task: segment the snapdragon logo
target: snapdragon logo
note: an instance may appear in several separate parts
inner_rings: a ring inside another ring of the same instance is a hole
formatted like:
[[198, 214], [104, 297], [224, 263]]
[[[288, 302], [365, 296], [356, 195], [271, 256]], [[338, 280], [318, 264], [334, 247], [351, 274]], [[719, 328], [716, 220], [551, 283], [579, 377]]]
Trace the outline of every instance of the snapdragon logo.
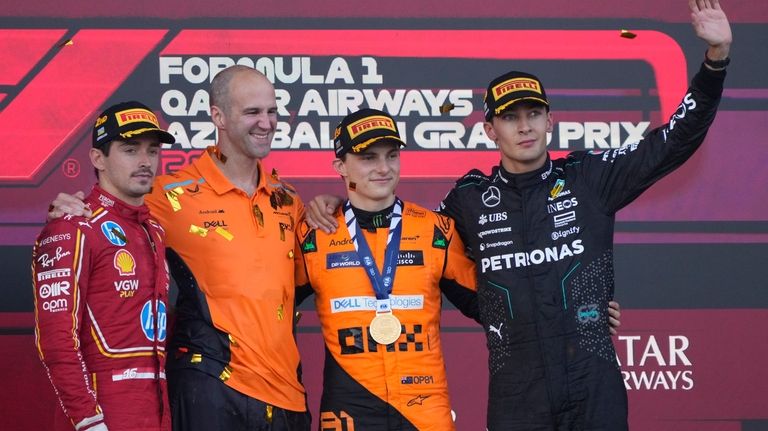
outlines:
[[545, 262], [549, 263], [561, 260], [576, 255], [582, 254], [585, 250], [581, 240], [577, 239], [570, 244], [564, 244], [543, 249], [538, 249], [527, 252], [518, 252], [488, 257], [481, 260], [481, 272], [484, 273], [541, 264]]
[[[617, 352], [617, 360], [621, 366], [624, 383], [627, 390], [648, 391], [688, 391], [694, 388], [693, 364], [687, 353], [691, 343], [687, 336], [681, 335], [658, 336], [652, 335], [619, 335], [616, 346]], [[622, 365], [621, 357], [625, 358]]]

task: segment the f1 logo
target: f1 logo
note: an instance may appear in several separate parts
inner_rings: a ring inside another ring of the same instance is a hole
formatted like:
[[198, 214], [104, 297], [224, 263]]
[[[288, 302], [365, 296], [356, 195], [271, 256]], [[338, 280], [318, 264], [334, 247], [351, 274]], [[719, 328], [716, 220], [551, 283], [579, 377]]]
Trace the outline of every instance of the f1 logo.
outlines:
[[[8, 156], [0, 158], [0, 181], [32, 183], [45, 166], [62, 160], [54, 160], [56, 156], [63, 156], [68, 148], [75, 144], [82, 135], [90, 131], [94, 117], [106, 102], [164, 37], [168, 30], [83, 29], [69, 36], [64, 29], [23, 30], [0, 29], [0, 86], [11, 86], [9, 94], [0, 96], [0, 150]], [[67, 35], [74, 42], [70, 45], [60, 44]], [[24, 152], [15, 149], [25, 143]]]

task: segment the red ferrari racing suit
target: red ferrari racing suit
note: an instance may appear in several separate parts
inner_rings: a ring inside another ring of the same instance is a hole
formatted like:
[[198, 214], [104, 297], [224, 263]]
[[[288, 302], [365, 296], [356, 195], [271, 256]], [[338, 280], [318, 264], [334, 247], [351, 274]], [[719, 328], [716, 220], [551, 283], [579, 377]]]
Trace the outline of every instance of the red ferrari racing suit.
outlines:
[[150, 216], [147, 206], [131, 206], [117, 199], [96, 186], [84, 202], [94, 211], [91, 218], [69, 216], [49, 222], [39, 236], [34, 247], [32, 263], [36, 326], [36, 343], [41, 360], [53, 385], [63, 410], [77, 430], [165, 430], [170, 428], [164, 375], [166, 327], [166, 310], [169, 277], [165, 260], [164, 231]]

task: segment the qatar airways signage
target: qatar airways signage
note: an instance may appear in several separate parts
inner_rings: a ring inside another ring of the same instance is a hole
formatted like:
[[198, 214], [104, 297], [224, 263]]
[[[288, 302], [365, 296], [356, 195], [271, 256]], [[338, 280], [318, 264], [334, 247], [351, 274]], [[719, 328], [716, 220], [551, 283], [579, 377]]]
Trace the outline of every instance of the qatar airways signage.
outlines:
[[[216, 132], [208, 113], [210, 79], [220, 70], [237, 63], [261, 69], [275, 84], [280, 119], [273, 143], [272, 163], [280, 167], [282, 176], [335, 176], [329, 166], [333, 130], [342, 117], [366, 105], [392, 113], [413, 156], [404, 159], [406, 173], [453, 177], [478, 164], [495, 164], [498, 160], [497, 146], [483, 133], [482, 98], [487, 80], [511, 67], [507, 60], [574, 62], [583, 61], [641, 61], [651, 66], [650, 86], [658, 89], [658, 108], [665, 118], [674, 112], [687, 84], [686, 62], [678, 43], [658, 31], [638, 31], [637, 40], [621, 39], [616, 31], [584, 30], [182, 30], [169, 38], [169, 29], [86, 29], [68, 32], [61, 29], [29, 30], [0, 30], [0, 35], [15, 47], [27, 47], [28, 56], [12, 56], [0, 79], [8, 90], [0, 109], [0, 143], [15, 142], [18, 124], [26, 124], [26, 137], [41, 144], [0, 162], [0, 180], [28, 183], [47, 171], [76, 145], [87, 140], [96, 114], [115, 97], [139, 99], [155, 109], [161, 123], [170, 129], [178, 143], [166, 146], [162, 170], [172, 170], [186, 163], [216, 141]], [[615, 148], [639, 139], [649, 126], [643, 115], [628, 112], [602, 121], [570, 111], [558, 119], [549, 138], [551, 151]], [[46, 99], [53, 87], [58, 95], [41, 110], [39, 100]], [[484, 73], [448, 73], [457, 70], [474, 71], [485, 63]], [[557, 89], [562, 83], [544, 82], [548, 89]], [[597, 112], [614, 110], [586, 107]], [[303, 163], [295, 163], [299, 151]], [[588, 85], [599, 89], [600, 81]]]
[[615, 346], [625, 386], [628, 391], [689, 391], [695, 387], [694, 372], [694, 364], [690, 353], [691, 341], [687, 335], [664, 335], [644, 334], [642, 335], [619, 335]]

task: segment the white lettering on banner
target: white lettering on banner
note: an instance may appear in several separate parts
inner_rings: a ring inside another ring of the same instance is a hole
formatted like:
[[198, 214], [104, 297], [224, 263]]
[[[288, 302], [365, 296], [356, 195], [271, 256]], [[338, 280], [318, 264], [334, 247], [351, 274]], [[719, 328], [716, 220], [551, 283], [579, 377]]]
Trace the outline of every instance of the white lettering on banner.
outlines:
[[[375, 311], [377, 302], [375, 296], [354, 296], [350, 297], [330, 298], [330, 307], [332, 313], [356, 311]], [[389, 295], [391, 310], [412, 310], [423, 309], [424, 305], [423, 295]]]
[[621, 366], [620, 356], [624, 356], [626, 360], [622, 370], [626, 390], [691, 390], [694, 386], [692, 363], [686, 352], [690, 345], [688, 337], [681, 335], [672, 335], [664, 337], [658, 337], [654, 335], [619, 335], [616, 347], [618, 351], [617, 360]]
[[643, 139], [643, 135], [650, 125], [650, 122], [644, 121], [636, 124], [629, 122], [612, 122], [608, 123], [600, 122], [562, 122], [558, 123], [558, 145], [560, 149], [567, 149], [571, 148], [572, 143], [579, 143], [583, 142], [583, 149], [606, 149], [617, 148], [630, 143], [639, 141]]
[[[378, 58], [369, 56], [332, 57], [302, 55], [257, 57], [239, 56], [163, 56], [159, 58], [158, 79], [163, 88], [159, 104], [169, 123], [168, 129], [175, 138], [175, 143], [162, 145], [164, 149], [192, 150], [205, 148], [217, 142], [216, 129], [210, 119], [208, 84], [219, 72], [232, 65], [241, 65], [261, 71], [276, 87], [276, 102], [279, 118], [292, 118], [279, 123], [272, 144], [273, 149], [304, 150], [320, 150], [332, 148], [333, 132], [339, 119], [366, 106], [385, 111], [397, 118], [401, 136], [412, 149], [439, 150], [495, 150], [498, 146], [485, 135], [483, 121], [467, 122], [463, 120], [477, 111], [473, 103], [475, 94], [471, 88], [395, 88], [385, 83], [386, 78], [380, 71]], [[611, 149], [640, 140], [650, 122], [615, 121], [611, 122], [559, 122], [555, 132], [547, 134], [547, 144], [560, 149]], [[453, 106], [447, 113], [442, 108], [447, 105]]]
[[545, 262], [549, 263], [561, 260], [565, 258], [584, 253], [584, 248], [580, 239], [573, 241], [570, 245], [566, 244], [550, 247], [542, 250], [538, 249], [527, 252], [519, 252], [493, 256], [481, 259], [481, 272], [484, 273], [541, 264]]

